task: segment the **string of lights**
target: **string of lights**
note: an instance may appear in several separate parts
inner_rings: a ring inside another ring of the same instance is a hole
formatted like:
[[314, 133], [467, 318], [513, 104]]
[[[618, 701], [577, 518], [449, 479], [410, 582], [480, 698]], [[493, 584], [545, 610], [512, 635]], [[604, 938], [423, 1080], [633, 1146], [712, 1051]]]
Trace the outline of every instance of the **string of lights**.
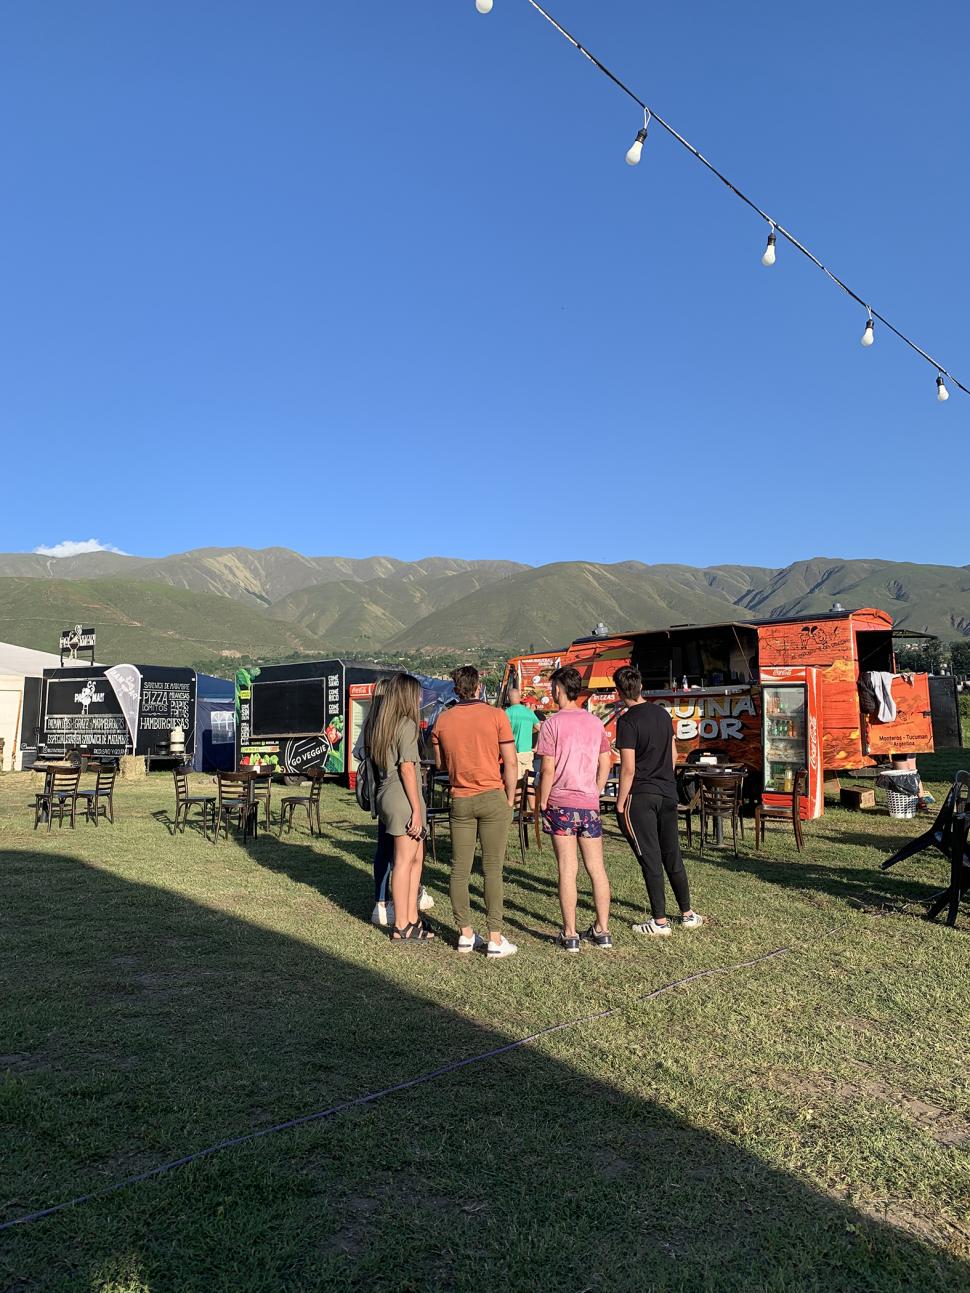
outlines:
[[[837, 276], [797, 237], [772, 217], [738, 187], [670, 124], [649, 107], [645, 101], [567, 30], [536, 0], [525, 0], [536, 11], [603, 75], [643, 110], [643, 124], [626, 154], [626, 163], [634, 167], [640, 163], [650, 124], [654, 122], [689, 152], [740, 200], [761, 218], [768, 226], [768, 238], [761, 262], [766, 268], [776, 264], [778, 237], [782, 238], [826, 275], [829, 280], [866, 311], [866, 320], [861, 340], [862, 347], [871, 347], [874, 341], [874, 325], [877, 320], [931, 366], [936, 372], [937, 398], [942, 403], [950, 398], [946, 380], [970, 396], [970, 389], [949, 372], [944, 366]], [[474, 0], [480, 15], [492, 12], [494, 0]]]

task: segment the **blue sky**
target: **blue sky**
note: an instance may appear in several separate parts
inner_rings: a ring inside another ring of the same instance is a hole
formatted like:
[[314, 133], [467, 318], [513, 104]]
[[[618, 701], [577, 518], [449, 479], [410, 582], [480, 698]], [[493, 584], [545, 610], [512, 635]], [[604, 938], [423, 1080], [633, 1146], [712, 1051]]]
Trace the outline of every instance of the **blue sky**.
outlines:
[[[773, 270], [760, 266], [766, 228], [676, 144], [653, 129], [639, 168], [624, 165], [638, 112], [521, 0], [498, 0], [487, 18], [468, 0], [377, 0], [367, 4], [250, 0], [36, 0], [0, 9], [4, 267], [0, 295], [0, 383], [6, 480], [0, 548], [12, 552], [91, 536], [132, 553], [157, 554], [205, 545], [290, 546], [311, 554], [506, 557], [533, 563], [571, 559], [777, 564], [817, 554], [968, 563], [965, 512], [950, 480], [967, 447], [970, 399], [957, 392], [939, 406], [933, 371], [882, 330], [869, 351], [858, 345], [866, 315], [783, 244]], [[550, 0], [551, 10], [665, 117], [875, 305], [970, 385], [970, 345], [966, 73], [970, 9], [956, 0], [847, 6], [843, 3], [647, 5], [633, 0]]]

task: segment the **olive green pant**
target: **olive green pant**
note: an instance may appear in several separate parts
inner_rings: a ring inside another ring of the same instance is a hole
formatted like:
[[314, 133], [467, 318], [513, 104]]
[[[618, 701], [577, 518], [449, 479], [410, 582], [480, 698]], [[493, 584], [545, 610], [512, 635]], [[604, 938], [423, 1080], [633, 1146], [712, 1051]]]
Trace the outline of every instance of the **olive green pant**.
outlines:
[[503, 917], [503, 868], [512, 813], [505, 791], [495, 790], [469, 796], [452, 797], [450, 815], [452, 854], [452, 870], [450, 882], [450, 897], [458, 928], [466, 928], [472, 925], [469, 891], [469, 885], [477, 840], [481, 842], [487, 924], [488, 931], [500, 931]]

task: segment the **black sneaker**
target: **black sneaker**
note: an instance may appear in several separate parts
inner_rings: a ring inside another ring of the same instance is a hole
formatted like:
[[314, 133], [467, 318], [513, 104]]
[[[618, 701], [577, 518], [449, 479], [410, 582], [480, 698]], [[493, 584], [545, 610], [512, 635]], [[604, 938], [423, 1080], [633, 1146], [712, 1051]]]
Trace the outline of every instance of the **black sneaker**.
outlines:
[[578, 953], [581, 948], [581, 944], [579, 935], [567, 936], [561, 931], [556, 937], [556, 944], [563, 951], [571, 953]]
[[613, 946], [611, 937], [608, 932], [598, 932], [594, 923], [588, 929], [582, 936], [590, 941], [597, 947], [603, 950], [611, 950]]

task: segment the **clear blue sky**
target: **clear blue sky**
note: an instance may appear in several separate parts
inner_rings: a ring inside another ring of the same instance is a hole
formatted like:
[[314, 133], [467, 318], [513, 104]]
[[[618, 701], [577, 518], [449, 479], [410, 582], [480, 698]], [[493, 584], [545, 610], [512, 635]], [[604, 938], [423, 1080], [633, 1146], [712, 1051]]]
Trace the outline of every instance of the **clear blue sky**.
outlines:
[[[870, 351], [859, 347], [865, 314], [784, 245], [772, 271], [759, 265], [766, 229], [674, 142], [653, 130], [639, 168], [624, 165], [638, 112], [521, 0], [498, 0], [487, 18], [468, 0], [204, 0], [33, 0], [0, 9], [1, 172], [0, 382], [5, 473], [0, 550], [94, 537], [133, 553], [157, 554], [205, 545], [291, 546], [308, 553], [499, 556], [537, 563], [573, 559], [775, 564], [817, 554], [970, 563], [962, 481], [970, 436], [970, 398], [937, 404], [933, 371], [882, 330]], [[843, 2], [653, 5], [637, 0], [548, 0], [553, 11], [674, 125], [872, 302], [970, 384], [967, 56], [970, 8], [959, 0], [847, 5]]]

